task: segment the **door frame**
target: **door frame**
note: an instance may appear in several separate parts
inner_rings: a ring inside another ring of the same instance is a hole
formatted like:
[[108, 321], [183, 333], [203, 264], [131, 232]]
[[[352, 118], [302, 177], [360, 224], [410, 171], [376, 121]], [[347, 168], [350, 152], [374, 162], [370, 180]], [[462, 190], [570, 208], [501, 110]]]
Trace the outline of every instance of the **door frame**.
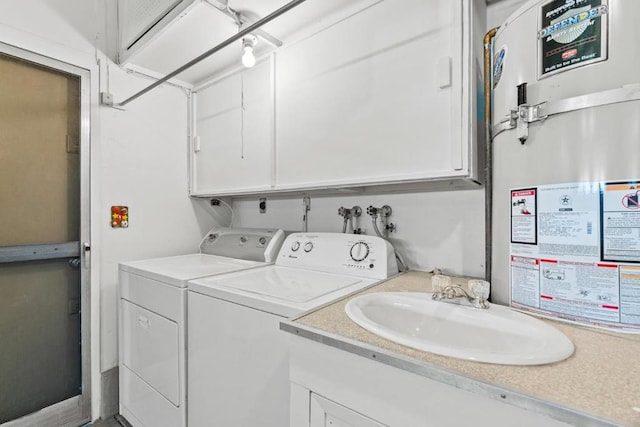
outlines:
[[1, 424], [0, 427], [33, 427], [45, 425], [68, 426], [78, 426], [91, 421], [91, 307], [90, 268], [91, 264], [90, 249], [90, 218], [90, 158], [90, 122], [91, 88], [90, 71], [61, 61], [0, 42], [0, 53], [15, 57], [29, 62], [78, 77], [80, 84], [80, 221], [80, 246], [79, 250], [81, 263], [80, 299], [81, 303], [80, 317], [81, 339], [81, 394], [52, 405], [20, 418]]

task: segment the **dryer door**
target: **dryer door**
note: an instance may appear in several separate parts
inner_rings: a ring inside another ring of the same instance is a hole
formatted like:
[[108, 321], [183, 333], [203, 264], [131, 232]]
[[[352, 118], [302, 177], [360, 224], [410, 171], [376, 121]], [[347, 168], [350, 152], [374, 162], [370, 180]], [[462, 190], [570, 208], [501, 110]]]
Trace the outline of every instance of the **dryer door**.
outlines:
[[123, 364], [175, 405], [179, 407], [179, 336], [177, 323], [125, 300], [121, 300], [122, 306]]

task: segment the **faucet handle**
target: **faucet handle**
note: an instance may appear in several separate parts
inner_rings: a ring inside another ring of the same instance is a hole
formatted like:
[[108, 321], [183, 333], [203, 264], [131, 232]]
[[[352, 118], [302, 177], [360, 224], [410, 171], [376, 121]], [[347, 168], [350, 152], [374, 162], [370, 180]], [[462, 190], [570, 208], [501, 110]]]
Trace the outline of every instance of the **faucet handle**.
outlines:
[[475, 297], [479, 299], [484, 301], [488, 300], [490, 293], [490, 283], [487, 281], [478, 279], [468, 280], [468, 288], [470, 293]]
[[444, 289], [452, 284], [451, 277], [440, 274], [436, 274], [432, 276], [431, 281], [432, 289], [433, 293], [441, 293]]

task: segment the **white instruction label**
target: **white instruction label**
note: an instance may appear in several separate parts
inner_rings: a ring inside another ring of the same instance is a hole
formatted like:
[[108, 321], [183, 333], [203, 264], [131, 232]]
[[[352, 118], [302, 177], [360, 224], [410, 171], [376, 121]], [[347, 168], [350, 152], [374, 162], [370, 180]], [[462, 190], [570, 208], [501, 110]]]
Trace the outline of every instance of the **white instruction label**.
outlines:
[[511, 243], [537, 244], [536, 195], [536, 189], [525, 189], [511, 192]]
[[602, 202], [603, 206], [603, 259], [614, 261], [637, 261], [640, 257], [640, 192], [636, 183], [614, 183], [604, 185]]
[[539, 187], [539, 252], [541, 256], [570, 261], [579, 260], [594, 262], [599, 261], [599, 188], [580, 184]]
[[512, 292], [512, 301], [526, 306], [539, 308], [540, 298], [540, 275], [539, 260], [531, 258], [511, 256], [511, 279], [512, 283], [518, 283], [518, 287], [513, 287]]
[[640, 266], [636, 266], [620, 265], [620, 296], [622, 301], [621, 304], [621, 322], [632, 325], [640, 325]]
[[[611, 183], [577, 183], [549, 185], [511, 190], [511, 304], [516, 307], [570, 320], [616, 329], [640, 331], [640, 204], [635, 182]], [[515, 203], [533, 215], [518, 212]]]

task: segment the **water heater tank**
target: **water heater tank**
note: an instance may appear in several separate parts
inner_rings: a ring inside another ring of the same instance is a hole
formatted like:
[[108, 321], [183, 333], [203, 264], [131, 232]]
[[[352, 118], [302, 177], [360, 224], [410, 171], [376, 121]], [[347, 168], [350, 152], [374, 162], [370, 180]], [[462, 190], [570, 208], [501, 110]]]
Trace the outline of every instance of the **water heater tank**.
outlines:
[[493, 211], [492, 234], [492, 299], [497, 302], [571, 321], [624, 331], [640, 332], [640, 72], [640, 56], [637, 52], [640, 28], [636, 21], [640, 13], [640, 0], [545, 0], [528, 2], [507, 19], [494, 37], [492, 76]]

